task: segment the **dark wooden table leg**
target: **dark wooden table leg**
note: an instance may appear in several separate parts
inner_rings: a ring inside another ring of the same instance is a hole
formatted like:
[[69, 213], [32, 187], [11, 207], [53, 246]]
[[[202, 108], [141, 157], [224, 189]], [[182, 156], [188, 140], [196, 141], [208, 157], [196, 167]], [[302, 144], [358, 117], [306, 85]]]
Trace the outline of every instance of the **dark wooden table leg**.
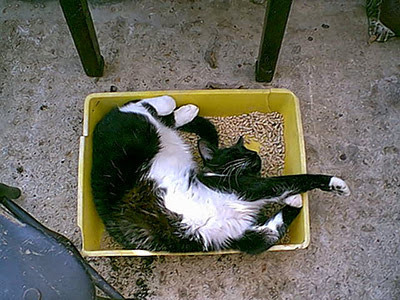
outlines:
[[92, 77], [100, 77], [103, 75], [104, 67], [104, 61], [101, 55], [93, 23], [88, 6], [87, 0], [60, 0], [60, 4], [72, 36], [86, 74]]
[[292, 0], [268, 0], [265, 15], [264, 24], [258, 59], [256, 66], [256, 81], [261, 82], [270, 82], [272, 81], [281, 46], [291, 6]]

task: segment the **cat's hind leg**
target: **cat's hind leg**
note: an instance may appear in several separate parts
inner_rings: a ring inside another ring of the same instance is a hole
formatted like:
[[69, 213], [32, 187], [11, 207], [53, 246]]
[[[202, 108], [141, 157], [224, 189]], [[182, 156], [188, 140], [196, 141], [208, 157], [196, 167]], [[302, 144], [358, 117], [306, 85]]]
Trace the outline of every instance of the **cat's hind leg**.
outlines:
[[282, 210], [269, 219], [262, 225], [255, 225], [245, 232], [241, 238], [232, 242], [231, 244], [231, 248], [250, 254], [257, 254], [267, 250], [278, 242], [285, 234], [289, 226], [302, 210], [299, 208], [289, 206], [285, 206]]

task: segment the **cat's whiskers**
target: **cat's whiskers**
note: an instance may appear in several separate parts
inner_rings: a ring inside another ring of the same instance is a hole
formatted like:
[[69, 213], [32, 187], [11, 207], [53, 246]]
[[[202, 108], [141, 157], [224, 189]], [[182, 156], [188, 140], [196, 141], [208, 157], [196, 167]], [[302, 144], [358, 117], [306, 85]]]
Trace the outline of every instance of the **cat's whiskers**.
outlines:
[[223, 177], [219, 179], [219, 181], [228, 179], [228, 186], [230, 190], [231, 188], [231, 183], [230, 179], [233, 174], [236, 175], [233, 177], [236, 177], [237, 170], [239, 170], [246, 165], [246, 160], [245, 158], [241, 158], [227, 163], [223, 165], [224, 169], [222, 170], [221, 175], [223, 175]]
[[238, 161], [244, 160], [244, 158], [239, 158], [241, 159], [235, 159], [237, 160], [230, 161], [226, 163], [221, 165], [222, 164], [216, 164], [208, 163], [209, 166], [214, 167], [228, 167], [233, 164], [234, 164]]
[[238, 172], [235, 173], [235, 181], [237, 185], [238, 186], [239, 186], [238, 179], [238, 177], [245, 169], [247, 165], [248, 167], [249, 163], [247, 160], [245, 163], [241, 165], [238, 171]]
[[241, 159], [243, 160], [238, 160], [237, 163], [231, 166], [230, 165], [230, 169], [233, 171], [230, 173], [237, 171], [237, 170], [241, 170], [247, 166], [248, 164], [245, 159]]
[[230, 169], [234, 169], [237, 168], [237, 167], [242, 165], [245, 160], [245, 158], [240, 158], [242, 159], [238, 159], [224, 165], [222, 166], [226, 168], [222, 171], [222, 174], [225, 174], [227, 172], [228, 172], [228, 174]]

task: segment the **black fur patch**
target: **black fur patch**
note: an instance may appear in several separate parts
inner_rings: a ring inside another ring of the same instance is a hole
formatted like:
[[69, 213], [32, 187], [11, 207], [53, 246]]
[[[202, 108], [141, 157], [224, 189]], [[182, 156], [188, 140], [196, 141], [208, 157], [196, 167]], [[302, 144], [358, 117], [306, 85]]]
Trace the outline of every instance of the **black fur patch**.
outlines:
[[130, 113], [121, 113], [117, 107], [111, 111], [97, 124], [93, 133], [93, 157], [91, 177], [91, 182], [93, 197], [99, 214], [103, 219], [107, 217], [110, 210], [122, 198], [126, 191], [131, 189], [148, 169], [150, 161], [159, 152], [159, 139], [155, 127], [148, 122], [144, 116]]

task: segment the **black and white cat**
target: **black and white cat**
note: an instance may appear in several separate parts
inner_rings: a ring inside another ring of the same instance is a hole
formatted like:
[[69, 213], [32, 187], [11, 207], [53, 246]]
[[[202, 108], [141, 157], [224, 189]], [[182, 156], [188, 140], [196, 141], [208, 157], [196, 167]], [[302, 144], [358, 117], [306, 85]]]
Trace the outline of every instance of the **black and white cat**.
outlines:
[[[344, 181], [336, 177], [321, 175], [298, 175], [263, 178], [259, 176], [261, 162], [258, 154], [245, 148], [241, 139], [232, 148], [218, 149], [218, 139], [215, 129], [210, 122], [197, 116], [199, 108], [190, 104], [176, 108], [175, 100], [167, 95], [129, 103], [119, 108], [114, 108], [97, 124], [93, 136], [93, 160], [91, 177], [92, 193], [97, 210], [111, 236], [128, 249], [178, 252], [234, 249], [249, 253], [259, 253], [273, 246], [284, 234], [287, 228], [301, 210], [302, 202], [301, 193], [317, 188], [345, 195], [351, 194]], [[188, 146], [179, 135], [177, 129], [194, 132], [200, 135], [199, 150], [204, 162], [204, 169], [199, 170]], [[280, 212], [268, 219], [262, 215], [262, 209], [271, 202], [286, 204]]]

